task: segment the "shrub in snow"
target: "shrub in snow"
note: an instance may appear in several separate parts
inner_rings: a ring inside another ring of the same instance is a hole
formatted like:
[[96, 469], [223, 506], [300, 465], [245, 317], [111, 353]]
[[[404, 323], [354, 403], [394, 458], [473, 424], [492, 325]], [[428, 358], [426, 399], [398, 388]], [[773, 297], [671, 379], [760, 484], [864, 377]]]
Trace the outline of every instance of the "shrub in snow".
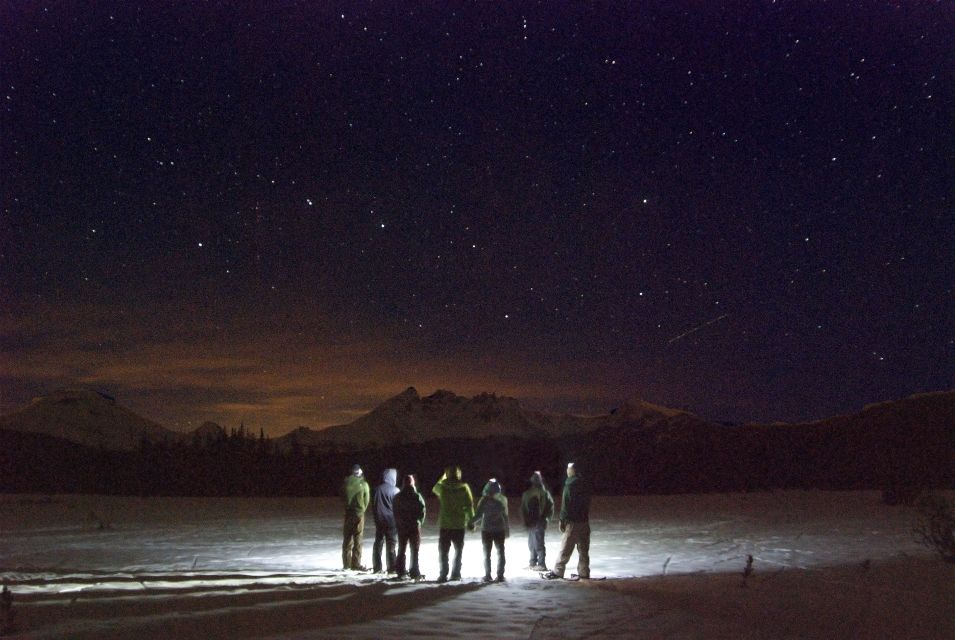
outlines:
[[911, 483], [894, 483], [894, 482], [882, 488], [882, 499], [885, 504], [890, 505], [912, 505], [923, 491], [918, 485]]
[[935, 549], [944, 560], [955, 563], [955, 511], [952, 504], [940, 495], [928, 493], [920, 497], [916, 503], [918, 520], [914, 531], [918, 539], [926, 545]]

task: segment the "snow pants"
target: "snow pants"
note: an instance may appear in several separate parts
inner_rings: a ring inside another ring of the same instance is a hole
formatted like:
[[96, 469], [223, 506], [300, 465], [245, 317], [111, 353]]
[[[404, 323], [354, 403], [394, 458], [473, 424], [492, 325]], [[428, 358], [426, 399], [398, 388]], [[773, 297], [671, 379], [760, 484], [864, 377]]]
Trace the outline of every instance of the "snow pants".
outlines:
[[[402, 577], [407, 573], [412, 578], [416, 579], [420, 577], [419, 562], [419, 553], [421, 541], [420, 527], [409, 531], [399, 530], [397, 535], [398, 539], [398, 548], [395, 568], [398, 576]], [[410, 566], [406, 566], [406, 550], [410, 551]]]
[[382, 558], [382, 548], [385, 547], [385, 567], [388, 573], [395, 571], [397, 533], [396, 529], [387, 527], [378, 527], [376, 524], [376, 534], [373, 549], [373, 570], [378, 573], [383, 569]]
[[342, 560], [344, 569], [353, 569], [357, 570], [362, 568], [361, 562], [362, 554], [362, 543], [364, 523], [364, 513], [357, 514], [351, 511], [346, 511], [343, 530]]
[[537, 566], [542, 567], [546, 566], [545, 534], [547, 525], [546, 521], [542, 520], [528, 529], [528, 547], [530, 555], [529, 566], [533, 567]]
[[554, 568], [554, 572], [562, 577], [575, 547], [577, 548], [578, 556], [577, 574], [582, 578], [590, 578], [589, 560], [590, 530], [589, 521], [582, 522], [567, 522], [563, 533], [561, 547], [558, 561]]
[[491, 555], [492, 545], [497, 547], [497, 579], [503, 579], [505, 566], [505, 531], [493, 532], [482, 531], [482, 540], [484, 555], [485, 578], [491, 578]]
[[440, 570], [439, 579], [448, 577], [449, 563], [449, 553], [452, 543], [455, 549], [455, 553], [454, 560], [450, 575], [451, 579], [460, 579], [463, 547], [464, 543], [464, 529], [446, 529], [442, 528], [439, 532], [439, 556]]

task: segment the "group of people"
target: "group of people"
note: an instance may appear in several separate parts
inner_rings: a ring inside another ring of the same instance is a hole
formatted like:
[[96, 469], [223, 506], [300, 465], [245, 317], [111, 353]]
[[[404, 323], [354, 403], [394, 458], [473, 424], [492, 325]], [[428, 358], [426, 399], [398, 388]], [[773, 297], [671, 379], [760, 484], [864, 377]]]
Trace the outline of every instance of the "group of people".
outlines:
[[[415, 579], [421, 579], [418, 556], [421, 542], [421, 528], [426, 518], [426, 501], [418, 489], [415, 475], [404, 475], [400, 491], [397, 486], [397, 469], [389, 468], [384, 470], [381, 484], [372, 492], [360, 466], [356, 464], [344, 482], [342, 492], [345, 503], [342, 560], [344, 570], [368, 571], [361, 563], [365, 512], [372, 504], [375, 529], [372, 570]], [[484, 557], [484, 582], [503, 581], [505, 570], [505, 541], [510, 535], [508, 503], [500, 482], [494, 478], [487, 480], [476, 505], [470, 486], [463, 480], [460, 467], [452, 466], [447, 468], [432, 489], [439, 501], [439, 575], [437, 581], [460, 580], [465, 531], [480, 527]], [[590, 492], [588, 484], [579, 476], [577, 464], [570, 462], [567, 467], [567, 479], [564, 483], [558, 520], [562, 538], [560, 553], [553, 570], [547, 570], [545, 536], [548, 523], [554, 514], [555, 502], [539, 470], [529, 478], [530, 486], [521, 496], [521, 519], [526, 529], [530, 559], [528, 568], [540, 572], [544, 578], [563, 578], [566, 567], [575, 549], [578, 554], [577, 576], [585, 579], [590, 577], [589, 562], [590, 528], [589, 524]], [[491, 549], [497, 550], [496, 573], [492, 576]], [[454, 549], [453, 564], [449, 558], [452, 545]]]

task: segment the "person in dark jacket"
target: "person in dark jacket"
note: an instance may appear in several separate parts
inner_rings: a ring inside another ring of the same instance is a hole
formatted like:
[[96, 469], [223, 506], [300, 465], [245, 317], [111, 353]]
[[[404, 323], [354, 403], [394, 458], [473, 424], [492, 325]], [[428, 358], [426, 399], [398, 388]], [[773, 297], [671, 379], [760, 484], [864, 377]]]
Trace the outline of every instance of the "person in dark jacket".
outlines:
[[[404, 577], [408, 567], [407, 575], [416, 580], [422, 577], [419, 568], [419, 552], [421, 540], [421, 527], [426, 517], [426, 506], [424, 498], [417, 490], [415, 477], [410, 474], [405, 476], [401, 491], [395, 496], [393, 505], [394, 515], [397, 527], [398, 549], [395, 568], [398, 577]], [[410, 547], [410, 568], [406, 564], [406, 551]]]
[[397, 471], [393, 468], [388, 468], [383, 471], [383, 482], [374, 490], [374, 520], [376, 528], [375, 541], [373, 547], [373, 571], [382, 572], [383, 567], [381, 555], [383, 546], [386, 547], [386, 560], [384, 567], [388, 573], [393, 573], [395, 569], [397, 534], [393, 505], [394, 498], [399, 491], [396, 485], [397, 477]]
[[492, 477], [485, 486], [482, 492], [482, 496], [475, 509], [475, 514], [470, 520], [468, 524], [469, 529], [473, 530], [476, 522], [481, 521], [481, 532], [484, 554], [485, 582], [491, 582], [491, 553], [492, 545], [497, 548], [497, 567], [496, 582], [504, 582], [505, 561], [505, 540], [509, 535], [508, 505], [500, 484]]
[[559, 528], [563, 534], [559, 557], [553, 571], [544, 576], [548, 578], [562, 578], [575, 546], [578, 553], [577, 575], [584, 580], [590, 578], [589, 555], [590, 537], [589, 512], [591, 497], [589, 485], [580, 475], [577, 465], [571, 461], [567, 468], [567, 479], [564, 485], [559, 518]]
[[462, 480], [461, 469], [455, 465], [447, 468], [431, 491], [439, 498], [440, 505], [439, 516], [439, 572], [438, 583], [448, 581], [449, 559], [449, 552], [453, 543], [455, 550], [454, 561], [450, 576], [450, 580], [460, 580], [465, 527], [474, 514], [473, 494], [468, 484]]
[[547, 571], [546, 560], [545, 533], [550, 518], [553, 514], [554, 506], [553, 497], [545, 485], [540, 471], [535, 471], [530, 479], [531, 487], [522, 494], [521, 509], [522, 518], [528, 533], [528, 546], [530, 554], [529, 569], [539, 571]]
[[367, 571], [365, 567], [361, 565], [364, 516], [370, 500], [370, 488], [363, 476], [363, 472], [360, 466], [356, 464], [352, 467], [352, 473], [345, 479], [342, 489], [342, 495], [345, 505], [342, 554], [343, 568], [349, 570]]

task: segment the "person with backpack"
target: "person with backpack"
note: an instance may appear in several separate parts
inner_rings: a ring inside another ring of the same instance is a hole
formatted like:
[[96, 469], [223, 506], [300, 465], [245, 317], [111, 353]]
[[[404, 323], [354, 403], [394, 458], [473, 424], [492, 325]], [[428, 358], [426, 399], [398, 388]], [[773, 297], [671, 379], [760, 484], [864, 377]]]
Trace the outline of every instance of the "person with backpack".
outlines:
[[475, 514], [468, 523], [469, 530], [474, 530], [476, 522], [481, 521], [481, 532], [484, 554], [485, 582], [491, 582], [491, 553], [492, 545], [497, 548], [497, 565], [496, 582], [504, 582], [505, 561], [505, 540], [509, 535], [508, 505], [500, 484], [496, 479], [491, 478], [485, 486], [482, 492], [482, 496], [475, 509]]
[[535, 471], [530, 479], [531, 486], [522, 494], [521, 507], [521, 513], [523, 521], [528, 533], [528, 545], [530, 556], [529, 569], [536, 571], [547, 571], [546, 560], [545, 535], [549, 519], [553, 515], [554, 501], [544, 482], [540, 471]]
[[[401, 491], [395, 497], [393, 503], [394, 515], [397, 527], [398, 549], [395, 568], [398, 577], [403, 578], [406, 574], [406, 566], [408, 576], [415, 580], [422, 578], [419, 568], [419, 552], [421, 541], [421, 527], [426, 517], [426, 506], [424, 498], [417, 490], [415, 477], [410, 474], [405, 476]], [[410, 568], [406, 564], [406, 549], [410, 549]]]

